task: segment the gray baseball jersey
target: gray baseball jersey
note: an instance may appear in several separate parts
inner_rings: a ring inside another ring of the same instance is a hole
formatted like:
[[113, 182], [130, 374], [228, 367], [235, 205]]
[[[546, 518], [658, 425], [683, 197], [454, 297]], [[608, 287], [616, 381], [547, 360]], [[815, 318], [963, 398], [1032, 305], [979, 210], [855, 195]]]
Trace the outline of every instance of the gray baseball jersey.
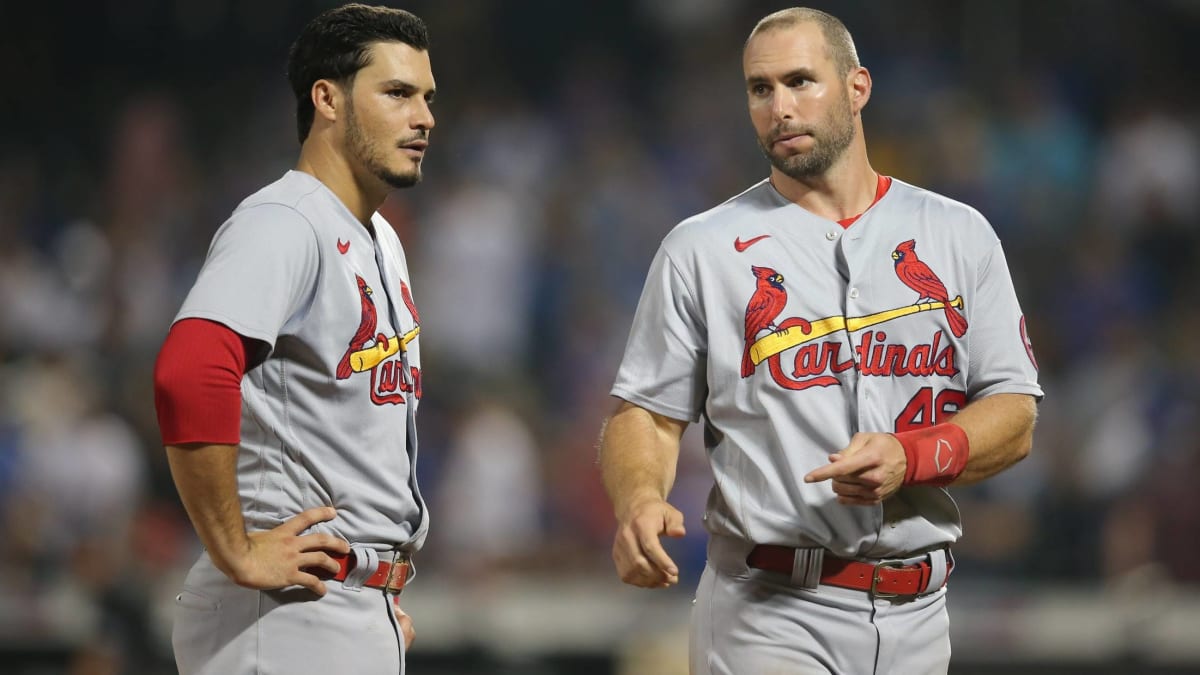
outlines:
[[392, 228], [378, 214], [373, 218], [374, 238], [327, 187], [311, 175], [293, 171], [243, 201], [216, 234], [204, 265], [177, 318], [206, 318], [270, 346], [270, 357], [245, 375], [237, 485], [249, 529], [268, 530], [306, 509], [329, 504], [337, 509], [337, 519], [315, 526], [357, 544], [380, 549], [418, 550], [426, 534], [429, 519], [415, 481], [416, 444], [413, 417], [421, 392], [418, 316], [408, 285], [408, 271], [402, 247]]
[[709, 532], [752, 542], [826, 548], [839, 556], [874, 558], [899, 556], [956, 540], [961, 531], [957, 507], [943, 488], [905, 487], [879, 507], [847, 507], [837, 503], [829, 481], [806, 485], [802, 479], [860, 431], [900, 431], [944, 421], [968, 401], [998, 393], [1041, 394], [1032, 353], [999, 240], [983, 217], [968, 206], [895, 180], [885, 195], [847, 230], [783, 198], [767, 180], [715, 208], [681, 223], [666, 237], [651, 266], [612, 394], [659, 414], [686, 421], [704, 420], [706, 444], [715, 479], [704, 518]]

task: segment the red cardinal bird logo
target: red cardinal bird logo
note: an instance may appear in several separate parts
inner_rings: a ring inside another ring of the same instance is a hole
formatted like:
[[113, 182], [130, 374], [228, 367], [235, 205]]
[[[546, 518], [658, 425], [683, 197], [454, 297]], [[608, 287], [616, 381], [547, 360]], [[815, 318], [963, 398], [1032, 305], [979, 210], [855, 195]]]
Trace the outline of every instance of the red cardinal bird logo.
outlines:
[[901, 282], [919, 294], [916, 304], [924, 300], [942, 302], [946, 318], [953, 336], [962, 337], [968, 328], [967, 320], [950, 304], [949, 294], [944, 284], [928, 265], [919, 260], [915, 252], [915, 240], [908, 240], [899, 244], [892, 254], [896, 273]]
[[745, 378], [755, 373], [755, 365], [751, 357], [751, 348], [759, 332], [768, 328], [778, 331], [778, 327], [774, 322], [787, 304], [787, 293], [782, 284], [784, 277], [772, 268], [752, 266], [751, 270], [757, 279], [756, 289], [747, 306], [745, 318], [745, 345], [740, 377]]
[[367, 343], [373, 339], [387, 346], [388, 338], [382, 334], [376, 334], [377, 324], [377, 311], [372, 297], [373, 291], [361, 276], [356, 275], [357, 285], [359, 290], [362, 313], [360, 323], [354, 335], [349, 342], [348, 349], [338, 364], [336, 371], [336, 378], [340, 380], [349, 378], [353, 373], [350, 361], [351, 354], [361, 350]]

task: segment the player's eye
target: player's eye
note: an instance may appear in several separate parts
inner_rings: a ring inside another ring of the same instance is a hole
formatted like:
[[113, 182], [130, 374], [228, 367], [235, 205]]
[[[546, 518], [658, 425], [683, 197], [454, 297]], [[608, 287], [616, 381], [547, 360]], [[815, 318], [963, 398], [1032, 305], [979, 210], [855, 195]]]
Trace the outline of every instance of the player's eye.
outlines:
[[750, 90], [752, 95], [759, 97], [765, 96], [769, 92], [769, 88], [764, 84], [758, 84], [752, 85]]

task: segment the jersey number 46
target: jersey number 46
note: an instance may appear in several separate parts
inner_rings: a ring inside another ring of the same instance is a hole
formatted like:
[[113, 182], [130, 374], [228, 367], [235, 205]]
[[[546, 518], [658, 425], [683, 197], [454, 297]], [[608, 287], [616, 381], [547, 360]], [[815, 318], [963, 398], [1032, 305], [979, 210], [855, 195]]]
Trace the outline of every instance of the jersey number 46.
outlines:
[[966, 393], [960, 390], [948, 389], [940, 391], [935, 398], [932, 387], [927, 386], [920, 388], [895, 419], [895, 432], [902, 432], [931, 426], [947, 421], [967, 403]]

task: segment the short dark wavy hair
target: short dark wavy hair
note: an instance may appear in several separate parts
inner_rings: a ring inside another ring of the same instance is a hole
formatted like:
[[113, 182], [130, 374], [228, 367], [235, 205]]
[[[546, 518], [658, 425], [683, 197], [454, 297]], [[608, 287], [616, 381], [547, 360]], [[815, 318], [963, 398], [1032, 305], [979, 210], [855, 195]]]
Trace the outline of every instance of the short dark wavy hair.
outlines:
[[297, 103], [297, 128], [299, 141], [303, 144], [311, 129], [315, 113], [311, 97], [312, 86], [317, 80], [326, 79], [348, 85], [352, 83], [357, 71], [370, 64], [370, 46], [377, 42], [400, 42], [422, 51], [429, 50], [429, 39], [426, 25], [418, 16], [400, 9], [352, 3], [325, 11], [309, 22], [291, 47], [288, 58], [287, 75]]

